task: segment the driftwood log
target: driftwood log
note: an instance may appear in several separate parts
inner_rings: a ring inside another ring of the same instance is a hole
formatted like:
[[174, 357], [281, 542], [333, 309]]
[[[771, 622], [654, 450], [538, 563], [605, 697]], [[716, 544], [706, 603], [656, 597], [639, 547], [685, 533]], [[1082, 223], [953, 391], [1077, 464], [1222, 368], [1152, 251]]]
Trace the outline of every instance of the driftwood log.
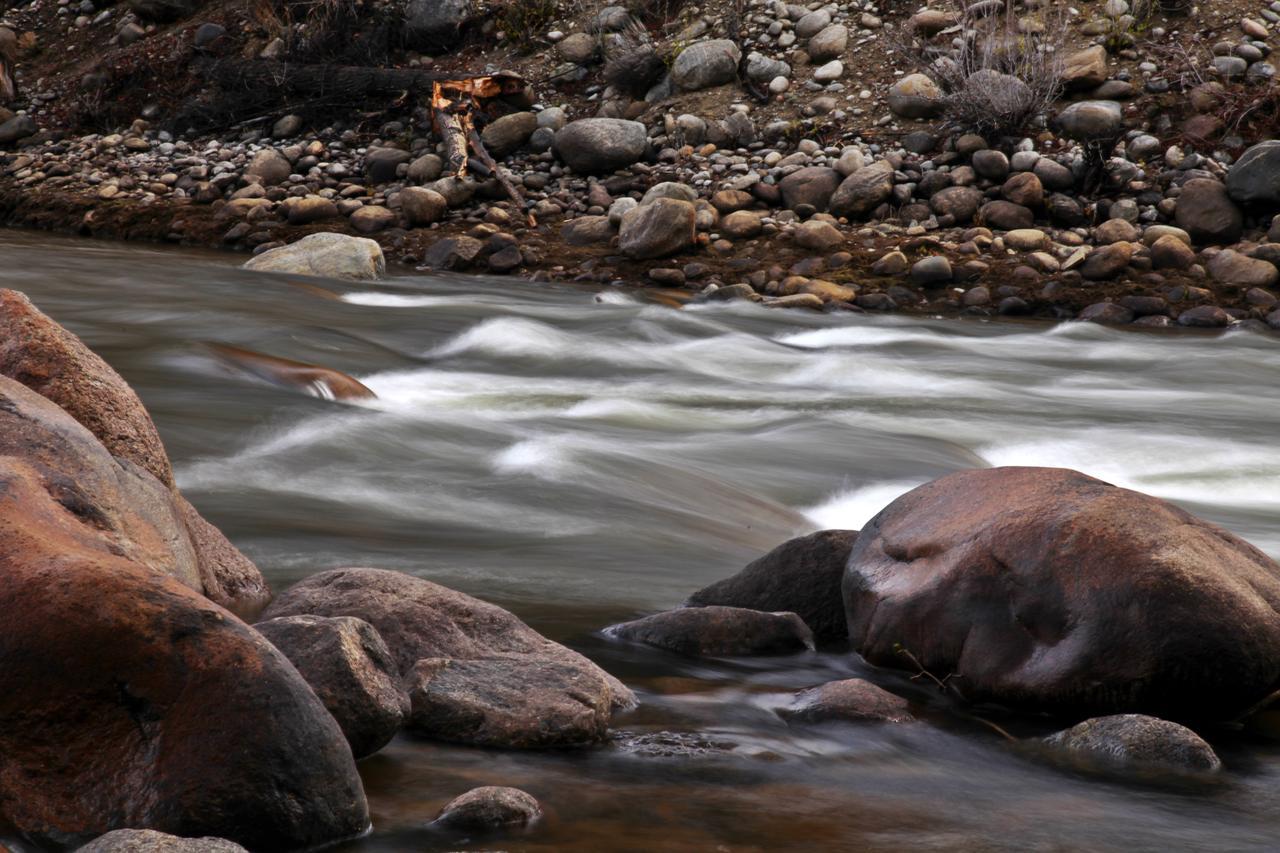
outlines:
[[[272, 91], [283, 95], [350, 102], [354, 106], [364, 106], [369, 98], [393, 96], [400, 100], [429, 91], [432, 127], [444, 147], [445, 176], [465, 176], [470, 156], [474, 156], [494, 177], [522, 211], [525, 207], [524, 194], [503, 173], [484, 146], [476, 127], [496, 114], [531, 103], [526, 82], [516, 75], [500, 74], [457, 78], [437, 72], [359, 66], [315, 65], [259, 60], [221, 60], [210, 63], [209, 77], [225, 91]], [[537, 225], [531, 212], [525, 216], [531, 226]]]

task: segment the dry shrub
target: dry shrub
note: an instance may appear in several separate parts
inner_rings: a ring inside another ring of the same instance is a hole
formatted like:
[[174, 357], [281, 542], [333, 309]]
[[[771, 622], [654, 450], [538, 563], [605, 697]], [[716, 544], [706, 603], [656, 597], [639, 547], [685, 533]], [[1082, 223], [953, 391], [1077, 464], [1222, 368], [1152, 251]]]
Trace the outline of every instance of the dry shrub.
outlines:
[[1038, 25], [1027, 31], [1020, 29], [1020, 18], [1010, 3], [991, 14], [991, 4], [968, 4], [963, 0], [950, 0], [950, 8], [961, 29], [948, 44], [938, 45], [917, 34], [906, 32], [891, 41], [890, 48], [936, 82], [944, 93], [944, 120], [956, 127], [985, 134], [1014, 135], [1023, 132], [1036, 117], [1047, 112], [1062, 91], [1065, 48], [1070, 25], [1060, 3], [1039, 9], [1037, 17], [1026, 17]]
[[558, 0], [508, 0], [498, 12], [497, 21], [507, 40], [523, 52], [529, 52], [539, 45], [547, 28], [556, 18], [558, 11]]

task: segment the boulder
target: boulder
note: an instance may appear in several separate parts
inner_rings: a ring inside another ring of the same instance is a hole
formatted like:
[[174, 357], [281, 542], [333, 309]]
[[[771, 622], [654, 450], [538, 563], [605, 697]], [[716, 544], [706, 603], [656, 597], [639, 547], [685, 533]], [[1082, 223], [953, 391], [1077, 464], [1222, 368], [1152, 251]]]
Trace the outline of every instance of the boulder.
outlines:
[[839, 24], [832, 24], [825, 27], [811, 38], [806, 49], [812, 62], [824, 62], [838, 58], [843, 55], [847, 47], [849, 32], [847, 27]]
[[465, 235], [435, 240], [423, 255], [422, 266], [434, 270], [463, 270], [471, 267], [479, 260], [484, 250], [484, 245], [479, 239]]
[[1078, 321], [1091, 322], [1107, 325], [1124, 325], [1132, 322], [1134, 318], [1134, 312], [1120, 304], [1109, 302], [1099, 302], [1085, 307], [1078, 316]]
[[339, 214], [336, 206], [331, 200], [315, 195], [310, 195], [295, 199], [289, 204], [287, 217], [290, 225], [304, 225], [328, 219], [336, 218]]
[[409, 46], [422, 50], [434, 51], [455, 46], [460, 32], [473, 16], [471, 0], [408, 0], [404, 13], [404, 35]]
[[953, 271], [949, 261], [945, 256], [937, 255], [923, 258], [915, 262], [910, 269], [910, 278], [913, 284], [922, 287], [938, 287], [950, 283], [953, 279]]
[[436, 191], [423, 187], [407, 187], [399, 193], [401, 211], [410, 227], [419, 227], [442, 221], [447, 214], [449, 207], [447, 199]]
[[381, 248], [375, 241], [331, 232], [322, 232], [307, 236], [291, 244], [270, 250], [254, 257], [243, 265], [245, 269], [352, 280], [376, 280], [385, 272], [385, 259]]
[[1217, 253], [1209, 262], [1207, 268], [1211, 276], [1220, 283], [1245, 289], [1255, 287], [1273, 287], [1280, 279], [1280, 272], [1275, 265], [1265, 260], [1252, 258], [1230, 248]]
[[38, 124], [28, 115], [24, 114], [14, 116], [0, 123], [0, 145], [7, 145], [35, 135], [39, 130]]
[[565, 61], [577, 64], [587, 64], [597, 59], [600, 51], [600, 43], [598, 38], [584, 32], [577, 32], [569, 35], [556, 44], [556, 51]]
[[659, 198], [669, 198], [693, 203], [697, 201], [699, 197], [697, 191], [686, 184], [668, 181], [656, 184], [648, 189], [640, 201], [641, 205], [648, 204]]
[[590, 174], [610, 172], [634, 164], [644, 157], [648, 147], [647, 133], [644, 125], [638, 122], [612, 118], [588, 118], [571, 122], [556, 132], [553, 146], [557, 156], [576, 172]]
[[60, 407], [96, 437], [111, 455], [141, 467], [171, 490], [171, 500], [194, 552], [201, 590], [210, 599], [236, 612], [252, 611], [266, 602], [271, 593], [259, 570], [176, 491], [169, 459], [149, 414], [133, 390], [107, 363], [86, 347], [80, 339], [37, 309], [21, 292], [0, 289], [0, 373], [23, 384]]
[[357, 759], [373, 754], [390, 742], [408, 716], [409, 698], [399, 683], [399, 670], [384, 641], [370, 624], [354, 617], [327, 617], [301, 615], [271, 619], [253, 626], [290, 660], [338, 724]]
[[923, 74], [915, 73], [900, 78], [890, 87], [887, 99], [890, 109], [899, 116], [914, 119], [930, 118], [941, 114], [945, 106], [945, 94], [931, 78]]
[[22, 383], [58, 405], [98, 438], [113, 455], [136, 464], [167, 485], [174, 483], [171, 465], [156, 428], [141, 401], [120, 375], [72, 333], [55, 322], [33, 305], [23, 293], [0, 288], [0, 373]]
[[1127, 243], [1117, 243], [1100, 247], [1088, 255], [1080, 269], [1081, 275], [1086, 279], [1092, 281], [1110, 280], [1119, 276], [1126, 271], [1133, 254], [1133, 247]]
[[410, 731], [441, 740], [516, 748], [580, 744], [604, 738], [612, 711], [635, 703], [629, 689], [580, 655], [539, 635], [507, 611], [425, 580], [397, 572], [363, 568], [330, 570], [310, 577], [281, 594], [263, 614], [265, 619], [296, 615], [353, 616], [372, 624], [389, 647], [411, 698]]
[[738, 66], [742, 54], [736, 42], [726, 39], [718, 39], [691, 44], [680, 52], [672, 66], [671, 75], [676, 85], [687, 91], [699, 90], [731, 82], [736, 79]]
[[1062, 75], [1063, 86], [1070, 91], [1078, 91], [1096, 88], [1106, 81], [1109, 75], [1107, 64], [1107, 49], [1101, 45], [1095, 45], [1069, 55], [1065, 60]]
[[365, 156], [364, 173], [369, 182], [376, 184], [393, 182], [398, 179], [400, 166], [410, 163], [414, 159], [411, 153], [397, 148], [375, 147], [368, 150]]
[[537, 800], [529, 794], [517, 788], [493, 786], [487, 786], [470, 790], [449, 802], [442, 810], [434, 822], [436, 826], [465, 831], [479, 831], [528, 826], [541, 818], [542, 812]]
[[1222, 529], [1159, 499], [1116, 487], [1074, 471], [1046, 468], [1000, 468], [956, 472], [899, 497], [864, 527], [852, 549], [843, 587], [853, 648], [874, 666], [905, 667], [902, 648], [938, 677], [956, 673], [965, 699], [1054, 712], [1149, 713], [1173, 719], [1231, 719], [1273, 692], [1280, 680], [1280, 566], [1255, 548]]
[[1178, 324], [1185, 327], [1202, 328], [1222, 328], [1231, 324], [1233, 318], [1223, 309], [1214, 305], [1200, 305], [1188, 309], [1180, 313], [1177, 318]]
[[1268, 139], [1253, 146], [1245, 151], [1229, 170], [1226, 181], [1227, 192], [1233, 201], [1244, 206], [1272, 210], [1280, 207], [1280, 140]]
[[779, 712], [785, 719], [808, 723], [829, 722], [888, 722], [899, 723], [915, 721], [907, 701], [863, 679], [853, 678], [823, 684], [797, 693], [789, 706]]
[[1176, 723], [1154, 717], [1137, 714], [1121, 714], [1090, 719], [1043, 739], [1046, 744], [1104, 764], [1192, 771], [1217, 771], [1222, 763], [1211, 746], [1190, 729]]
[[783, 202], [788, 209], [795, 210], [798, 206], [807, 205], [817, 212], [826, 212], [832, 196], [841, 182], [840, 173], [832, 168], [821, 166], [819, 167], [804, 167], [784, 177], [779, 183], [779, 189], [782, 194]]
[[685, 201], [667, 198], [658, 198], [647, 204], [641, 205], [623, 214], [619, 230], [619, 248], [627, 256], [636, 259], [651, 259], [664, 257], [688, 249], [694, 245], [696, 234], [696, 211], [693, 205]]
[[889, 198], [893, 190], [893, 167], [886, 161], [881, 160], [857, 170], [844, 179], [833, 194], [829, 203], [829, 209], [832, 214], [850, 218], [866, 217]]
[[749, 564], [735, 575], [712, 584], [693, 593], [686, 602], [687, 606], [724, 606], [774, 612], [783, 611], [795, 613], [811, 628], [818, 640], [841, 640], [848, 636], [840, 590], [847, 557], [858, 532], [848, 530], [825, 530], [802, 537], [791, 539]]
[[398, 218], [395, 212], [384, 206], [367, 204], [352, 212], [347, 220], [353, 229], [363, 234], [373, 234], [395, 225]]
[[1096, 100], [1074, 103], [1062, 110], [1056, 117], [1056, 123], [1063, 133], [1069, 137], [1081, 142], [1104, 141], [1117, 138], [1123, 130], [1123, 110], [1120, 104], [1114, 101]]
[[93, 436], [58, 407], [7, 377], [0, 382], [0, 552], [6, 555], [0, 579], [0, 606], [6, 614], [0, 641], [0, 797], [8, 824], [25, 835], [47, 839], [103, 833], [123, 825], [189, 836], [214, 835], [254, 848], [303, 848], [361, 833], [369, 822], [366, 804], [349, 748], [331, 717], [288, 661], [256, 632], [197, 591], [198, 580], [173, 562], [173, 518], [162, 511], [169, 490], [138, 466], [111, 458]]
[[256, 153], [244, 171], [245, 178], [256, 178], [262, 185], [271, 186], [282, 183], [292, 174], [292, 165], [286, 157], [274, 148], [264, 148]]
[[981, 190], [971, 186], [951, 186], [936, 192], [929, 200], [931, 211], [940, 216], [952, 216], [957, 224], [964, 224], [972, 221], [985, 200], [985, 196]]
[[690, 657], [784, 654], [815, 648], [813, 634], [797, 614], [786, 612], [768, 612], [732, 607], [711, 605], [672, 610], [609, 627], [605, 632], [610, 637], [657, 647]]
[[581, 216], [564, 223], [561, 228], [561, 237], [568, 245], [583, 246], [609, 242], [614, 234], [614, 229], [608, 216]]
[[1032, 172], [1020, 172], [1009, 177], [1001, 187], [1001, 194], [1003, 198], [1013, 203], [1030, 208], [1038, 208], [1042, 206], [1045, 198], [1044, 186], [1040, 178]]
[[513, 153], [523, 146], [538, 127], [535, 113], [526, 111], [509, 114], [501, 117], [487, 125], [481, 133], [481, 140], [488, 152], [495, 158], [501, 159]]
[[1226, 245], [1238, 242], [1243, 232], [1243, 215], [1230, 198], [1224, 185], [1215, 180], [1204, 178], [1196, 178], [1186, 182], [1177, 198], [1175, 214], [1177, 225], [1186, 231], [1195, 243]]
[[832, 251], [845, 242], [845, 237], [838, 229], [828, 222], [815, 219], [799, 224], [794, 231], [794, 239], [797, 246], [811, 251], [825, 253]]
[[1094, 230], [1094, 242], [1099, 245], [1107, 245], [1119, 242], [1125, 242], [1129, 243], [1136, 242], [1139, 238], [1139, 232], [1133, 224], [1124, 219], [1115, 218], [1105, 221]]
[[1030, 229], [1034, 224], [1034, 214], [1028, 207], [1008, 201], [997, 200], [988, 202], [981, 207], [978, 213], [978, 220], [987, 227], [998, 230], [1012, 231], [1019, 229]]
[[150, 830], [121, 829], [110, 832], [79, 848], [77, 853], [249, 853], [241, 845], [222, 839], [210, 837], [198, 838], [183, 838]]
[[763, 231], [762, 216], [760, 212], [741, 210], [729, 214], [722, 219], [718, 229], [726, 236], [733, 239], [749, 239], [757, 236]]

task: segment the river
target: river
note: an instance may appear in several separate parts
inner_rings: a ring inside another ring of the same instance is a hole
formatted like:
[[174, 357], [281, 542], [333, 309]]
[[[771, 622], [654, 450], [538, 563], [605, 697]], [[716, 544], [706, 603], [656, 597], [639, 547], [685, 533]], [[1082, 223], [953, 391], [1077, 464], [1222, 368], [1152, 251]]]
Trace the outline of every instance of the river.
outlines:
[[[671, 310], [625, 290], [471, 277], [398, 274], [374, 285], [314, 282], [242, 272], [234, 255], [77, 241], [7, 231], [1, 240], [0, 285], [21, 290], [113, 364], [142, 396], [159, 427], [186, 495], [261, 567], [275, 589], [334, 566], [374, 566], [410, 572], [508, 607], [540, 631], [591, 656], [638, 691], [642, 707], [615, 722], [633, 745], [564, 753], [503, 753], [444, 746], [403, 737], [360, 765], [375, 822], [371, 835], [335, 849], [355, 853], [493, 848], [441, 837], [425, 826], [446, 800], [478, 784], [516, 785], [542, 800], [549, 817], [528, 836], [501, 841], [503, 849], [539, 851], [882, 850], [1274, 850], [1280, 847], [1280, 746], [1224, 742], [1225, 773], [1212, 783], [1099, 777], [1056, 766], [947, 711], [924, 686], [884, 673], [874, 678], [923, 702], [930, 725], [790, 730], [772, 711], [795, 689], [867, 671], [865, 665], [835, 651], [750, 661], [684, 661], [607, 642], [597, 632], [610, 623], [669, 607], [793, 535], [824, 527], [858, 527], [901, 492], [942, 474], [966, 467], [1021, 464], [1066, 466], [1175, 501], [1280, 556], [1280, 340], [1253, 334], [1135, 333], [1085, 324], [1046, 325], [820, 314], [727, 303]], [[229, 369], [204, 344], [217, 342], [338, 368], [358, 376], [380, 399], [356, 407], [264, 385]], [[659, 732], [693, 750], [675, 758], [633, 746]]]

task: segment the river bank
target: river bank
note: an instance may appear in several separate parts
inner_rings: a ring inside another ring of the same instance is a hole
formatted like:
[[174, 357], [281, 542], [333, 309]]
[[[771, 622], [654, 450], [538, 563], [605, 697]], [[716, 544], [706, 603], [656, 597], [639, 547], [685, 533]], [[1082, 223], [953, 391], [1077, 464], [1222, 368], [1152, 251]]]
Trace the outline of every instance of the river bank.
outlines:
[[[0, 219], [12, 225], [120, 239], [161, 241], [258, 253], [322, 230], [378, 240], [390, 261], [433, 269], [652, 287], [673, 305], [691, 298], [746, 299], [780, 307], [925, 315], [1020, 316], [1146, 326], [1279, 328], [1280, 230], [1270, 221], [1280, 200], [1280, 148], [1268, 141], [1276, 85], [1268, 58], [1275, 11], [1218, 1], [1196, 9], [1194, 33], [1174, 4], [1093, 3], [1070, 21], [1034, 2], [1005, 18], [943, 5], [920, 12], [758, 2], [741, 9], [714, 3], [696, 13], [576, 7], [538, 18], [542, 31], [518, 37], [474, 20], [475, 11], [435, 10], [436, 35], [380, 49], [379, 68], [316, 64], [318, 45], [339, 26], [357, 42], [398, 13], [378, 5], [341, 24], [327, 17], [294, 24], [302, 35], [276, 36], [271, 23], [217, 3], [197, 11], [146, 3], [67, 23], [40, 5], [8, 12], [5, 48], [16, 60], [17, 98], [0, 133]], [[983, 66], [982, 89], [949, 91], [911, 64], [921, 57], [968, 56], [953, 35], [989, 39], [1032, 33], [1040, 67], [1020, 66], [1024, 79]], [[472, 99], [478, 149], [460, 160], [427, 92], [433, 85], [478, 79], [503, 80], [501, 92]], [[993, 98], [1003, 88], [1040, 97], [1016, 120], [961, 111], [963, 95]], [[59, 48], [76, 49], [97, 27], [110, 47], [87, 63], [68, 64]], [[323, 82], [360, 101], [337, 108], [323, 99], [302, 107], [321, 67]], [[136, 82], [148, 73], [173, 75], [174, 92], [162, 98]], [[637, 61], [654, 84], [642, 92], [619, 69]], [[213, 131], [199, 127], [248, 107], [261, 113]], [[441, 41], [439, 26], [460, 34], [456, 45]]]

